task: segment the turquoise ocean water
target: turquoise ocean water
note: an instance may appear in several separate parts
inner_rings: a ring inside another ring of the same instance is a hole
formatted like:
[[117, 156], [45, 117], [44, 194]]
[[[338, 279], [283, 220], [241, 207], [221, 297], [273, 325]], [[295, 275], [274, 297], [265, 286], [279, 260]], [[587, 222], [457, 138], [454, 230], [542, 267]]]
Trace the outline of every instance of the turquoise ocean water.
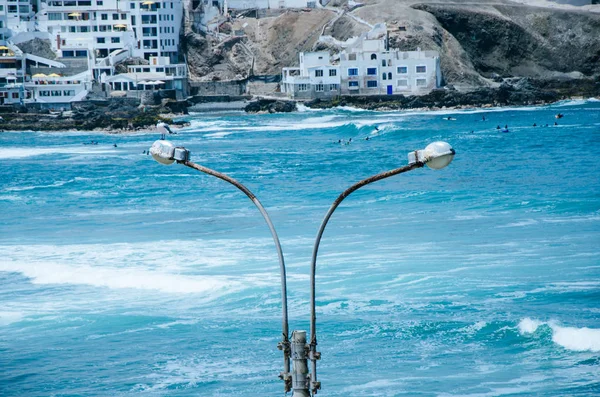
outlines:
[[[191, 125], [171, 140], [192, 150], [193, 161], [226, 173], [247, 185], [268, 209], [279, 232], [288, 267], [290, 329], [309, 329], [309, 263], [313, 241], [324, 213], [340, 192], [362, 178], [406, 164], [406, 154], [439, 139], [450, 142], [458, 153], [453, 163], [442, 171], [420, 169], [373, 184], [354, 193], [337, 209], [324, 235], [318, 260], [317, 287], [321, 396], [592, 396], [600, 393], [600, 101], [571, 101], [545, 107], [436, 112], [373, 112], [339, 109], [280, 115], [211, 114], [190, 116]], [[260, 214], [245, 196], [228, 184], [179, 165], [161, 166], [143, 153], [158, 136], [154, 133], [111, 135], [96, 133], [29, 133], [0, 133], [0, 396], [189, 396], [282, 395], [281, 370], [279, 269], [273, 242]], [[499, 133], [495, 126], [507, 124], [511, 133]], [[566, 116], [553, 125], [558, 111]], [[350, 145], [333, 143], [353, 138]]]

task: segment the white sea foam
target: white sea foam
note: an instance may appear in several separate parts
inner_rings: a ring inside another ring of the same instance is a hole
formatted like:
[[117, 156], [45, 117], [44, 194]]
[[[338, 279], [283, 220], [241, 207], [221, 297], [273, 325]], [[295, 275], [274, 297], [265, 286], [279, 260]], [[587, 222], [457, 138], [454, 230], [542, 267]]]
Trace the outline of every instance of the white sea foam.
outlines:
[[45, 148], [32, 148], [24, 147], [0, 148], [0, 159], [15, 159], [54, 154], [76, 154], [80, 155], [85, 154], [103, 154], [114, 153], [114, 150], [102, 148], [92, 148], [83, 146], [81, 147], [67, 147]]
[[23, 314], [19, 312], [14, 312], [0, 311], [0, 326], [4, 326], [13, 323], [21, 321], [23, 318]]
[[540, 326], [545, 325], [549, 326], [552, 331], [552, 341], [566, 349], [572, 351], [585, 351], [600, 352], [600, 329], [593, 329], [585, 327], [581, 328], [571, 327], [564, 327], [555, 322], [543, 322], [529, 318], [524, 318], [519, 322], [518, 327], [521, 334], [534, 334]]
[[510, 223], [509, 223], [505, 225], [498, 226], [498, 228], [502, 228], [521, 227], [534, 225], [538, 223], [536, 220], [532, 219], [526, 219], [521, 221]]
[[[211, 298], [240, 291], [244, 289], [277, 284], [276, 260], [271, 253], [270, 238], [246, 240], [220, 240], [168, 241], [131, 244], [49, 245], [34, 245], [28, 246], [10, 245], [2, 246], [3, 259], [0, 263], [0, 272], [13, 272], [23, 274], [34, 284], [84, 285], [114, 289], [133, 289], [174, 293], [198, 293], [207, 295]], [[224, 269], [218, 273], [227, 275], [215, 275], [215, 269]], [[239, 272], [240, 265], [244, 265], [244, 272]]]
[[26, 266], [10, 263], [0, 265], [0, 271], [13, 272], [19, 272], [31, 279], [33, 284], [57, 284], [88, 285], [98, 287], [106, 287], [112, 289], [130, 289], [153, 290], [168, 293], [201, 293], [222, 291], [226, 289], [230, 292], [241, 289], [241, 284], [226, 277], [212, 276], [195, 276], [171, 274], [166, 272], [134, 268], [97, 267], [80, 265], [74, 266], [49, 262], [43, 262], [35, 265]]
[[537, 320], [533, 320], [529, 318], [524, 318], [519, 322], [518, 327], [521, 334], [529, 334], [533, 333], [537, 330], [539, 326], [543, 324], [543, 323]]

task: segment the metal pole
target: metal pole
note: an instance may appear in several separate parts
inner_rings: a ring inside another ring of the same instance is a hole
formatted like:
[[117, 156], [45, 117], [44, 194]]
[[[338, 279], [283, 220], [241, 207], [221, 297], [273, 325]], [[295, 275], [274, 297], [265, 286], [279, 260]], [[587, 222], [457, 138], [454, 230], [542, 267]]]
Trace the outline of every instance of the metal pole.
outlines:
[[310, 392], [308, 388], [309, 379], [307, 359], [306, 331], [292, 331], [292, 347], [291, 347], [293, 363], [292, 378], [293, 397], [310, 397]]
[[[280, 267], [281, 284], [282, 306], [282, 341], [278, 344], [278, 348], [283, 351], [284, 357], [284, 370], [279, 376], [284, 382], [285, 392], [290, 391], [291, 384], [290, 365], [290, 347], [288, 322], [287, 299], [286, 274], [284, 259], [279, 239], [273, 224], [268, 214], [260, 202], [250, 190], [234, 179], [226, 175], [211, 169], [194, 163], [190, 161], [177, 161], [183, 164], [206, 174], [211, 175], [228, 182], [236, 187], [249, 197], [259, 210], [266, 222], [271, 232], [277, 251]], [[304, 337], [305, 341], [306, 344], [306, 337]]]
[[309, 358], [311, 361], [311, 376], [310, 388], [312, 393], [316, 394], [320, 388], [321, 384], [317, 380], [316, 361], [320, 359], [321, 355], [316, 349], [317, 344], [316, 329], [315, 284], [316, 262], [320, 241], [327, 223], [335, 210], [343, 200], [355, 191], [364, 186], [377, 181], [424, 166], [425, 162], [415, 162], [415, 163], [399, 168], [381, 173], [363, 180], [353, 185], [342, 193], [334, 202], [329, 209], [323, 220], [318, 232], [315, 242], [312, 255], [310, 281], [311, 286], [310, 293], [310, 305], [311, 309], [310, 332]]

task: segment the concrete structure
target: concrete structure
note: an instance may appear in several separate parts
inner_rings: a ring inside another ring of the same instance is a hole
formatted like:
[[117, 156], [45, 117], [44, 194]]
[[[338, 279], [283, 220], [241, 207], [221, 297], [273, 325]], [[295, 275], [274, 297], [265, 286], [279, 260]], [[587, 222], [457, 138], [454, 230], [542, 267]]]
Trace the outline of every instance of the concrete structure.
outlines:
[[113, 96], [115, 92], [121, 91], [127, 96], [139, 96], [141, 91], [154, 91], [162, 89], [169, 90], [175, 90], [180, 98], [187, 96], [187, 66], [184, 64], [171, 64], [168, 57], [150, 57], [150, 65], [134, 65], [128, 66], [128, 72], [111, 76], [101, 75], [101, 81], [106, 91], [110, 91]]
[[299, 54], [300, 67], [296, 68], [291, 67], [283, 68], [282, 73], [281, 91], [292, 98], [299, 99], [329, 98], [340, 94], [340, 67], [331, 64], [329, 51], [311, 52]]
[[[179, 96], [187, 95], [187, 66], [179, 63], [179, 42], [183, 19], [183, 0], [0, 0], [0, 103], [21, 103], [31, 101], [43, 103], [67, 103], [84, 98], [91, 87], [92, 81], [108, 83], [108, 87], [129, 88], [132, 82], [136, 90], [176, 90]], [[54, 61], [30, 54], [24, 54], [11, 43], [28, 41], [35, 38], [48, 40], [59, 61]], [[106, 80], [116, 73], [116, 65], [130, 57], [143, 58], [151, 62], [139, 72], [130, 68], [120, 79]], [[33, 78], [36, 76], [52, 75], [53, 79]]]
[[341, 86], [341, 93], [346, 95], [357, 94], [367, 95], [372, 94], [424, 94], [440, 86], [442, 81], [439, 53], [435, 51], [409, 51], [389, 50], [385, 43], [385, 39], [379, 40], [364, 40], [361, 47], [342, 52], [340, 56]]
[[41, 10], [38, 14], [38, 29], [48, 33], [54, 50], [63, 58], [78, 58], [91, 59], [91, 68], [115, 51], [126, 50], [130, 56], [148, 59], [153, 56], [169, 57], [173, 63], [178, 61], [178, 50], [183, 14], [182, 0], [148, 1], [134, 0], [130, 1], [108, 0], [41, 0], [40, 5]]
[[387, 29], [385, 24], [377, 24], [373, 30], [363, 35], [339, 54], [339, 65], [332, 65], [328, 52], [300, 53], [300, 68], [282, 68], [282, 91], [292, 98], [301, 99], [328, 98], [337, 95], [351, 95], [355, 94], [366, 95], [426, 94], [441, 85], [442, 81], [439, 53], [435, 51], [403, 51], [388, 48], [387, 39]]

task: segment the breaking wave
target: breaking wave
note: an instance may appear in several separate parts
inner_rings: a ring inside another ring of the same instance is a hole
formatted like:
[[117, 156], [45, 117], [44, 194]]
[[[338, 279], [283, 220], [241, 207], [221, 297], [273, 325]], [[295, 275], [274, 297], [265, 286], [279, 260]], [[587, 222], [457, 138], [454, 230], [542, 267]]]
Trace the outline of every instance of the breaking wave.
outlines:
[[537, 332], [542, 327], [548, 326], [552, 332], [552, 341], [557, 344], [568, 350], [580, 352], [585, 351], [600, 352], [600, 329], [593, 329], [585, 327], [581, 328], [571, 327], [564, 327], [554, 322], [544, 322], [529, 318], [524, 318], [519, 322], [518, 327], [519, 331], [522, 335], [533, 334]]

